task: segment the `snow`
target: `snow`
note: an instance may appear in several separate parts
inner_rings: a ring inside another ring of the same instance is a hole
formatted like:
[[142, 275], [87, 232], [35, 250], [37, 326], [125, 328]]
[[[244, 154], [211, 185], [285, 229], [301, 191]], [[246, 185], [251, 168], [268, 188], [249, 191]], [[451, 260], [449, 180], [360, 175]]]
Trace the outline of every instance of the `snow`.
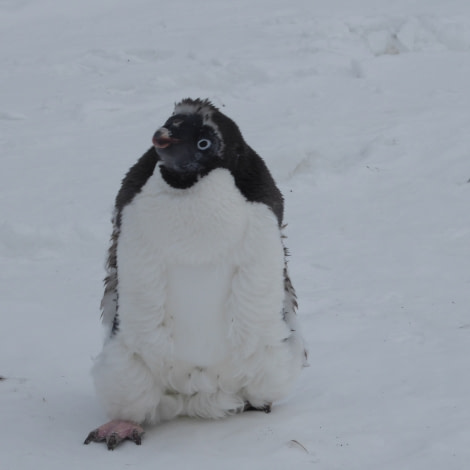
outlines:
[[[0, 293], [0, 387], [0, 452], [3, 469], [148, 468], [287, 468], [425, 470], [467, 468], [469, 460], [470, 222], [468, 212], [470, 189], [470, 5], [465, 1], [302, 0], [174, 1], [168, 2], [110, 0], [71, 2], [52, 0], [0, 0], [0, 151], [2, 167], [0, 174]], [[102, 445], [81, 445], [88, 432], [106, 420], [94, 394], [89, 371], [103, 339], [98, 315], [113, 200], [125, 171], [149, 147], [152, 134], [167, 118], [175, 102], [187, 96], [209, 98], [238, 123], [248, 143], [265, 158], [286, 198], [291, 273], [300, 299], [299, 315], [310, 350], [310, 367], [305, 369], [294, 393], [269, 414], [249, 413], [219, 421], [180, 419], [147, 431], [142, 447], [127, 443], [111, 453]]]

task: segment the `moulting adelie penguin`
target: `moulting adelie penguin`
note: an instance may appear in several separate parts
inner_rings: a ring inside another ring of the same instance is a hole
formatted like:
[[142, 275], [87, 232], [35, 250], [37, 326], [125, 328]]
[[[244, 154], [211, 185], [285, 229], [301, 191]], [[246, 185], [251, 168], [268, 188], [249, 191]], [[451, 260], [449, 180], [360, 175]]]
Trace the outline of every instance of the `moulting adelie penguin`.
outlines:
[[129, 439], [140, 445], [145, 426], [183, 415], [205, 418], [218, 418], [250, 409], [270, 411], [272, 403], [287, 395], [306, 360], [306, 352], [296, 317], [296, 295], [288, 275], [283, 237], [283, 198], [263, 160], [246, 144], [236, 124], [207, 100], [184, 99], [176, 105], [173, 114], [153, 137], [153, 145], [126, 174], [116, 199], [111, 247], [109, 251], [102, 308], [103, 323], [109, 331], [101, 353], [96, 359], [92, 372], [97, 393], [111, 421], [91, 432], [84, 443], [105, 441], [109, 449], [114, 449], [122, 440]]

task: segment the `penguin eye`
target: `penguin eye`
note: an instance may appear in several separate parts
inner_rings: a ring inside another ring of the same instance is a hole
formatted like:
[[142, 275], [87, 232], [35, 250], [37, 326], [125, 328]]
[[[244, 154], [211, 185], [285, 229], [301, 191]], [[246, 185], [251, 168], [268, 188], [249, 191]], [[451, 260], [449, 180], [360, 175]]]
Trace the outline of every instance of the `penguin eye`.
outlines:
[[212, 143], [210, 140], [203, 138], [197, 142], [197, 148], [202, 151], [209, 149], [211, 147]]

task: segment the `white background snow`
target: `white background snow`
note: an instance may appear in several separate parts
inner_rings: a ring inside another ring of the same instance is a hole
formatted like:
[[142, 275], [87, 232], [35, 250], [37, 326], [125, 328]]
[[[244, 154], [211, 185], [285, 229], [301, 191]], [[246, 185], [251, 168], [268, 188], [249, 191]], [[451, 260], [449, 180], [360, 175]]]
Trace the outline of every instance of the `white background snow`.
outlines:
[[[469, 0], [354, 0], [244, 0], [230, 1], [80, 0], [0, 0], [0, 375], [7, 379], [0, 381], [0, 465], [2, 469], [113, 469], [136, 468], [418, 470], [467, 469], [470, 461], [470, 5]], [[171, 113], [174, 102], [186, 97], [207, 97], [238, 123], [248, 143], [266, 160], [285, 196], [292, 275], [300, 300], [299, 313], [310, 351], [310, 362], [291, 396], [269, 414], [249, 413], [216, 422], [182, 419], [148, 430], [141, 448], [129, 442], [109, 453], [103, 444], [81, 445], [88, 432], [106, 419], [96, 400], [89, 371], [102, 339], [99, 308], [113, 201], [124, 173], [150, 145], [151, 136]]]

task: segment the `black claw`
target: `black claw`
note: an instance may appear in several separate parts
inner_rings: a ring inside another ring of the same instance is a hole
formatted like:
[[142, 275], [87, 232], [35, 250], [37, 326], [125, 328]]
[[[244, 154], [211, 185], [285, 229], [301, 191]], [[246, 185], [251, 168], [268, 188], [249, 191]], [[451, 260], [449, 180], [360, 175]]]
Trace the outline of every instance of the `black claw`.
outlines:
[[138, 431], [139, 430], [134, 429], [130, 438], [136, 445], [141, 445], [142, 443], [142, 436], [143, 434]]
[[244, 407], [243, 411], [262, 411], [266, 413], [270, 413], [272, 409], [272, 407], [271, 403], [269, 403], [259, 408], [255, 407], [248, 402], [246, 402]]
[[245, 402], [245, 404], [243, 409], [244, 413], [246, 411], [256, 411], [256, 408], [252, 406], [250, 402]]
[[97, 442], [98, 434], [98, 430], [94, 429], [96, 430], [91, 431], [88, 435], [84, 442], [85, 445], [87, 445], [91, 442]]
[[114, 450], [116, 447], [121, 441], [117, 433], [113, 433], [107, 438], [106, 442], [108, 450]]

